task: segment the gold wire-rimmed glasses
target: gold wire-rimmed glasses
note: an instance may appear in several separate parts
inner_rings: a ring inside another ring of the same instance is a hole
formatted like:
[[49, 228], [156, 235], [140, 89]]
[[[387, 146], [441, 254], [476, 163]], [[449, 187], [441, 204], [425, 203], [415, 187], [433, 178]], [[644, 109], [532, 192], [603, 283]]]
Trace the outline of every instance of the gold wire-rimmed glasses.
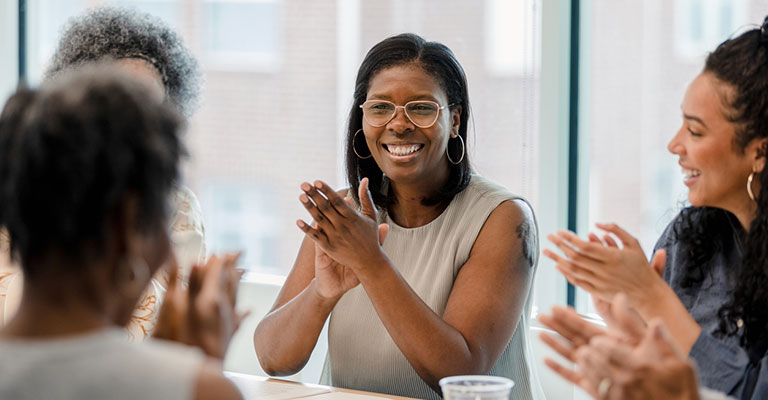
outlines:
[[440, 111], [446, 107], [440, 105], [436, 102], [428, 100], [418, 100], [407, 102], [405, 105], [399, 106], [392, 102], [385, 100], [368, 100], [359, 106], [363, 111], [363, 115], [366, 121], [373, 127], [380, 127], [385, 125], [391, 121], [395, 116], [399, 108], [402, 108], [407, 119], [420, 128], [428, 128], [435, 124], [438, 118]]

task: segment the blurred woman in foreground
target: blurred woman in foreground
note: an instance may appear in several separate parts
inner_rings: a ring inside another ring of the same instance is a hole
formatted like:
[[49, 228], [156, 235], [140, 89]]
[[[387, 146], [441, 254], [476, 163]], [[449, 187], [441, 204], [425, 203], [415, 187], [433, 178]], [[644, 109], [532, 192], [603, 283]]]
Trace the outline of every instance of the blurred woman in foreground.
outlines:
[[125, 399], [146, 398], [168, 399], [241, 398], [236, 388], [221, 373], [220, 363], [239, 318], [234, 312], [234, 297], [239, 274], [233, 269], [237, 256], [213, 257], [205, 267], [193, 267], [188, 294], [172, 280], [157, 332], [163, 337], [183, 342], [201, 349], [154, 339], [142, 344], [129, 343], [123, 328], [154, 273], [170, 258], [168, 226], [169, 196], [178, 176], [178, 161], [184, 151], [179, 139], [181, 120], [177, 113], [141, 81], [91, 65], [44, 85], [41, 89], [16, 93], [8, 102], [0, 118], [0, 224], [8, 229], [11, 253], [19, 262], [24, 274], [24, 291], [18, 312], [0, 332], [0, 398], [47, 398], [70, 399], [97, 398]]
[[[92, 62], [99, 62], [127, 73], [133, 78], [143, 82], [154, 92], [176, 108], [186, 117], [190, 117], [199, 103], [201, 83], [201, 74], [198, 63], [179, 35], [165, 22], [149, 14], [130, 8], [109, 6], [90, 9], [68, 21], [45, 72], [45, 79], [49, 80]], [[179, 280], [186, 282], [191, 265], [203, 263], [206, 257], [205, 232], [201, 208], [195, 194], [188, 188], [178, 182], [169, 193], [172, 206], [169, 222], [172, 251], [180, 267]], [[142, 340], [153, 332], [157, 319], [157, 315], [169, 284], [167, 272], [163, 269], [153, 279], [139, 302], [127, 327], [133, 340]], [[22, 296], [23, 278], [15, 266], [7, 266], [7, 237], [0, 229], [0, 327], [12, 317]]]

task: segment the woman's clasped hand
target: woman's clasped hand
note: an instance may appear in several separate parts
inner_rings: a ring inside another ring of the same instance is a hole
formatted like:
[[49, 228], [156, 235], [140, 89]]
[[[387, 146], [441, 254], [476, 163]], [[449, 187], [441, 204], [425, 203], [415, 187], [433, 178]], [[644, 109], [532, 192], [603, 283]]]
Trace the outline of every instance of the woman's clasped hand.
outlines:
[[364, 177], [359, 188], [359, 198], [362, 206], [359, 212], [355, 209], [350, 199], [336, 192], [327, 184], [321, 181], [315, 181], [313, 185], [304, 182], [300, 187], [304, 193], [300, 195], [300, 200], [315, 222], [311, 225], [302, 220], [297, 220], [297, 225], [315, 244], [315, 277], [320, 295], [329, 298], [337, 298], [360, 283], [358, 274], [364, 268], [375, 265], [378, 260], [386, 261], [386, 256], [381, 247], [389, 228], [387, 224], [376, 224], [377, 212], [368, 189], [368, 179]]
[[583, 240], [571, 231], [562, 231], [548, 235], [548, 239], [562, 252], [563, 256], [547, 249], [542, 250], [544, 255], [556, 262], [556, 267], [566, 278], [569, 282], [586, 290], [600, 301], [610, 301], [617, 293], [625, 293], [633, 306], [653, 296], [653, 290], [665, 290], [667, 286], [661, 277], [666, 259], [666, 253], [663, 249], [656, 252], [650, 264], [637, 239], [615, 224], [596, 224], [598, 228], [606, 232], [601, 239], [594, 233], [590, 234], [588, 240]]

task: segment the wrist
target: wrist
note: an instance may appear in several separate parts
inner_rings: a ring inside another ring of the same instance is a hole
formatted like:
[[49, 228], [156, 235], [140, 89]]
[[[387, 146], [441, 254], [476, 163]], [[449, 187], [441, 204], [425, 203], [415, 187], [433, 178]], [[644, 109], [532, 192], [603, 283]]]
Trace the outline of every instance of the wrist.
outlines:
[[343, 296], [344, 292], [334, 295], [329, 296], [322, 293], [319, 289], [317, 281], [317, 278], [313, 278], [307, 288], [312, 298], [313, 303], [317, 305], [320, 309], [332, 309], [342, 296]]
[[659, 317], [662, 313], [664, 308], [673, 302], [678, 300], [677, 296], [672, 289], [668, 286], [664, 280], [659, 277], [655, 277], [649, 285], [631, 301], [632, 304], [646, 322], [655, 317]]
[[375, 280], [378, 275], [390, 269], [391, 269], [392, 264], [380, 246], [378, 253], [371, 257], [367, 257], [362, 261], [354, 265], [353, 269], [361, 282], [362, 283], [367, 280]]

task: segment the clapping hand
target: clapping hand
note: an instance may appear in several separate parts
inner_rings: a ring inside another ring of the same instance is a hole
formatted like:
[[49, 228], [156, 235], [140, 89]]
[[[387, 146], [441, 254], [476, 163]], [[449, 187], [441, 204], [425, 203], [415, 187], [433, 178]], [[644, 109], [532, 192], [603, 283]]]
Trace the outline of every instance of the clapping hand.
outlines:
[[356, 268], [364, 268], [367, 261], [384, 254], [381, 247], [389, 228], [387, 224], [377, 224], [377, 213], [368, 189], [368, 179], [364, 178], [360, 183], [359, 194], [361, 205], [361, 212], [356, 211], [348, 198], [343, 198], [324, 182], [317, 181], [312, 185], [304, 182], [301, 187], [304, 192], [299, 199], [313, 218], [315, 224], [311, 225], [301, 220], [296, 222], [299, 227], [315, 244], [315, 277], [320, 295], [327, 298], [336, 298], [360, 283], [355, 271]]
[[592, 384], [588, 391], [599, 399], [659, 399], [698, 400], [699, 396], [694, 366], [676, 346], [661, 322], [657, 320], [651, 323], [639, 342], [635, 345], [609, 335], [598, 336], [591, 340], [588, 346], [581, 347], [575, 355], [579, 368]]
[[621, 243], [621, 248], [608, 234], [604, 236], [604, 243], [593, 234], [588, 241], [581, 240], [574, 232], [564, 231], [548, 235], [548, 239], [562, 251], [563, 257], [547, 249], [543, 250], [543, 254], [557, 263], [556, 267], [566, 278], [571, 283], [585, 290], [600, 300], [608, 301], [620, 292], [625, 293], [633, 306], [638, 306], [651, 293], [650, 289], [658, 285], [665, 285], [660, 275], [664, 268], [666, 257], [665, 250], [657, 251], [651, 264], [647, 260], [638, 241], [615, 224], [597, 224], [597, 227], [617, 237]]
[[[559, 354], [572, 363], [579, 364], [579, 352], [600, 337], [607, 337], [629, 346], [637, 345], [641, 340], [647, 329], [644, 322], [636, 312], [628, 306], [626, 296], [619, 294], [608, 304], [606, 320], [610, 321], [608, 329], [596, 325], [585, 320], [571, 308], [554, 307], [550, 315], [541, 315], [538, 320], [546, 327], [558, 333], [563, 338], [547, 333], [542, 333], [539, 338]], [[600, 382], [600, 377], [589, 371], [571, 369], [552, 359], [547, 358], [544, 362], [563, 378], [582, 388], [594, 397], [598, 397]]]
[[238, 313], [235, 309], [238, 284], [243, 272], [234, 268], [241, 254], [228, 254], [220, 256], [212, 256], [204, 266], [193, 266], [190, 274], [188, 290], [184, 288], [177, 282], [178, 266], [174, 261], [170, 272], [168, 289], [163, 303], [154, 335], [157, 338], [171, 340], [199, 347], [208, 355], [219, 360], [224, 358], [229, 342], [247, 313]]

